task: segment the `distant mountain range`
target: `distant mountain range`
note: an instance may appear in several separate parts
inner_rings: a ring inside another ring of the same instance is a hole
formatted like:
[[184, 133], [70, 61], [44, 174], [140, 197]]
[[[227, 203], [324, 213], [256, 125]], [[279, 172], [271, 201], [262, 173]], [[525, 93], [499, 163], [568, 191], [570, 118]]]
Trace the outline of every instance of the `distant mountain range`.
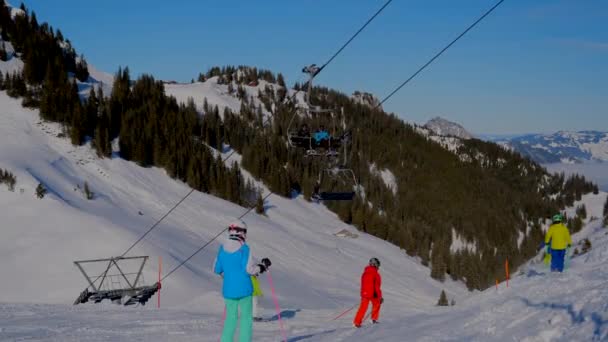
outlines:
[[537, 162], [544, 164], [553, 163], [565, 163], [569, 164], [591, 162], [604, 162], [608, 161], [608, 132], [592, 131], [584, 131], [576, 132], [561, 131], [551, 134], [530, 134], [508, 138], [490, 138], [488, 139], [531, 158]]

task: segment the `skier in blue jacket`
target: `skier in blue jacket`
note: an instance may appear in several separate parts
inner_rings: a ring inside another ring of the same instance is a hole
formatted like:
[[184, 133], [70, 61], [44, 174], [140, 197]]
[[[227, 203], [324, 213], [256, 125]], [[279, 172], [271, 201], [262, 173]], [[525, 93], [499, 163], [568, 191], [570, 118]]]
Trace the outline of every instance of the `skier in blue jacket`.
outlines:
[[240, 308], [240, 327], [239, 342], [252, 342], [252, 328], [253, 324], [252, 311], [252, 299], [253, 289], [251, 276], [263, 273], [271, 266], [270, 259], [264, 258], [259, 264], [255, 264], [249, 247], [246, 243], [247, 225], [242, 220], [238, 220], [229, 225], [229, 238], [220, 246], [214, 266], [214, 272], [223, 276], [222, 294], [225, 300], [226, 314], [221, 342], [232, 342], [238, 321]]

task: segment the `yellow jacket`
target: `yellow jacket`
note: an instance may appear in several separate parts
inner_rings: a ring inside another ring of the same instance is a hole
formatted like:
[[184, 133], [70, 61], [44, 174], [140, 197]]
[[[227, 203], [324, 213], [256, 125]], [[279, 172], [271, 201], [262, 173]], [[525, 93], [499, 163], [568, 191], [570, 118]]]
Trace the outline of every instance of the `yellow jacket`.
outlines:
[[561, 250], [566, 249], [566, 247], [572, 244], [571, 237], [567, 227], [562, 223], [555, 223], [550, 226], [546, 234], [545, 239], [545, 244], [551, 243], [551, 249]]

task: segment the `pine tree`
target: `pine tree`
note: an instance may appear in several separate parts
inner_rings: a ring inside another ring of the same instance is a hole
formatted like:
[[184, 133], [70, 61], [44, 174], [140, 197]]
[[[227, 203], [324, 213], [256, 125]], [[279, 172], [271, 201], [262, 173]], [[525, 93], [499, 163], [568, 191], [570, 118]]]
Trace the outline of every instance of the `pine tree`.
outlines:
[[576, 208], [576, 215], [580, 217], [582, 219], [586, 219], [587, 215], [586, 205], [582, 204]]
[[94, 197], [94, 192], [91, 191], [87, 182], [85, 180], [84, 186], [84, 190], [85, 198], [88, 200], [92, 200]]
[[76, 64], [75, 76], [79, 81], [84, 82], [88, 79], [89, 75], [88, 66], [86, 61], [84, 57], [84, 55], [81, 55], [79, 60]]
[[449, 305], [448, 300], [446, 294], [444, 290], [441, 291], [440, 297], [438, 301], [437, 306], [447, 306]]
[[[431, 277], [440, 281], [445, 281], [445, 274], [447, 270], [446, 253], [444, 243], [436, 242], [438, 243], [433, 244], [431, 259]], [[446, 252], [449, 253], [449, 251]]]
[[74, 108], [72, 114], [71, 123], [70, 136], [72, 144], [77, 145], [81, 145], [84, 141], [85, 134], [86, 130], [86, 124], [85, 117], [86, 113], [84, 113], [80, 103], [76, 103], [73, 108]]
[[47, 191], [47, 190], [42, 183], [41, 184], [40, 182], [35, 191], [36, 192], [36, 196], [40, 199], [41, 199], [46, 195]]
[[6, 49], [5, 42], [3, 41], [0, 47], [0, 60], [3, 61], [7, 61], [8, 59], [8, 57]]
[[98, 124], [95, 129], [94, 144], [93, 144], [99, 157], [111, 157], [111, 144], [109, 138], [109, 120], [106, 111], [103, 109], [101, 115], [98, 119]]
[[259, 192], [256, 201], [256, 213], [261, 215], [265, 213], [264, 202], [261, 192]]
[[608, 227], [608, 196], [604, 205], [603, 212], [604, 220], [603, 218], [603, 223], [605, 227]]

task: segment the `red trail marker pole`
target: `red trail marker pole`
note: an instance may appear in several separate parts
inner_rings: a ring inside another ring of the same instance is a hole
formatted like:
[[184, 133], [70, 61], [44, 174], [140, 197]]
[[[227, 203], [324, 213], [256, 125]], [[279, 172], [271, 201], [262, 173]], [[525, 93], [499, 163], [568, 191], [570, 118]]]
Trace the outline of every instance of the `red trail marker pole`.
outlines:
[[[162, 265], [162, 256], [159, 256], [159, 275], [158, 273], [159, 281], [158, 279], [159, 284], [161, 283]], [[160, 288], [159, 288], [157, 296], [157, 308], [160, 308]]]
[[509, 270], [508, 257], [505, 262], [506, 281], [506, 285], [508, 289], [509, 286]]

